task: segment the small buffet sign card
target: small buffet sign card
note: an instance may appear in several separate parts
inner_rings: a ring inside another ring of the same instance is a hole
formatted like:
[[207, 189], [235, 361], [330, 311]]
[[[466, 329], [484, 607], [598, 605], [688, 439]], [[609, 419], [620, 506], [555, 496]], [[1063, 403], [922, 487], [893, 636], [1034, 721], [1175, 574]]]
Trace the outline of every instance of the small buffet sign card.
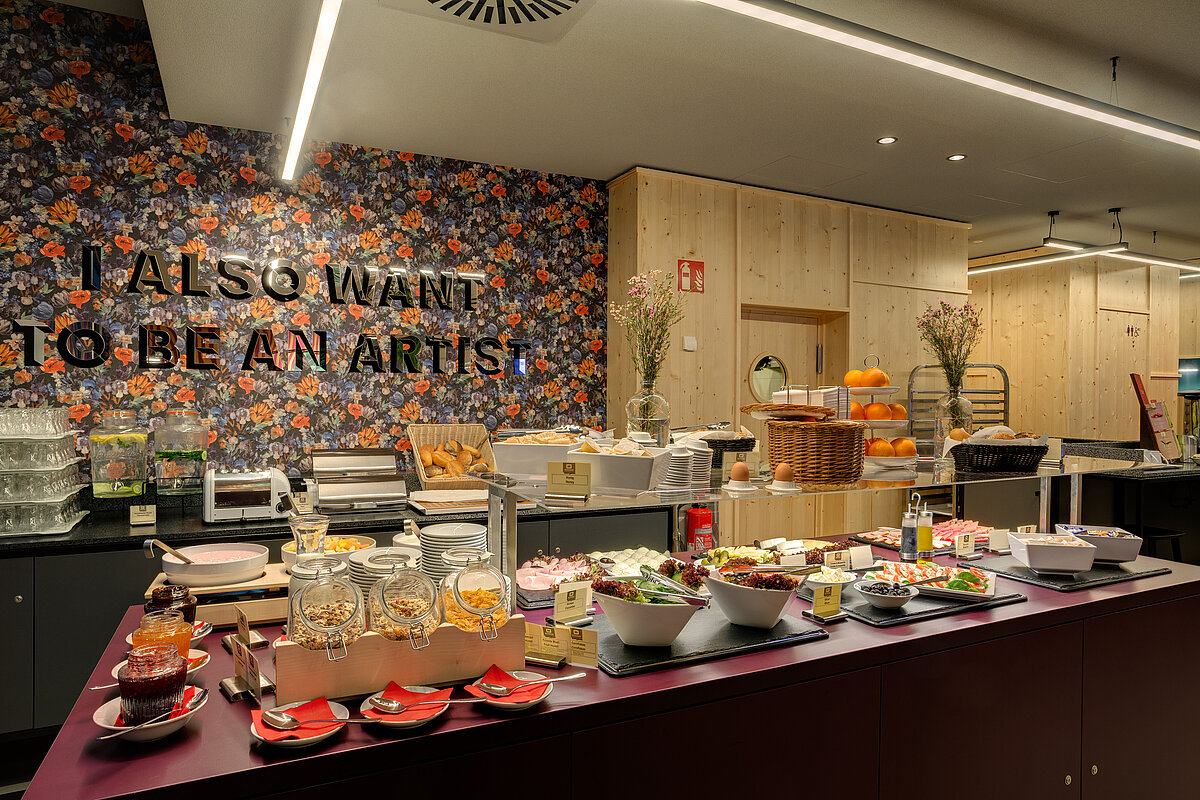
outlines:
[[596, 631], [584, 628], [552, 625], [544, 626], [526, 622], [525, 645], [527, 657], [532, 657], [552, 662], [556, 661], [594, 667], [598, 665], [598, 635]]
[[590, 495], [591, 465], [587, 463], [573, 462], [547, 462], [547, 480], [546, 499], [573, 502], [586, 502]]
[[560, 584], [554, 599], [554, 621], [563, 624], [585, 618], [592, 602], [591, 593], [591, 586], [589, 581], [578, 581]]

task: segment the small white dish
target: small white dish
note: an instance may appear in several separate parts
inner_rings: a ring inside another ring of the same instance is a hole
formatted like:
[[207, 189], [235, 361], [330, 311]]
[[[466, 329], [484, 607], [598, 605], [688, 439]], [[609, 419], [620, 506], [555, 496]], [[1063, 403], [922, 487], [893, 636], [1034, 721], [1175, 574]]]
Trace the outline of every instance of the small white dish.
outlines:
[[[203, 657], [203, 661], [198, 661], [192, 666], [188, 666], [187, 675], [190, 676], [208, 664], [210, 660], [210, 654], [205, 651], [194, 650], [189, 650], [188, 657], [189, 663], [193, 660]], [[119, 670], [128, 662], [124, 659], [111, 669], [111, 676], [116, 680]]]
[[[197, 707], [174, 719], [167, 719], [145, 725], [118, 738], [134, 742], [150, 742], [162, 739], [181, 729], [192, 719], [196, 712], [205, 706], [208, 698], [204, 698]], [[112, 732], [126, 730], [126, 727], [118, 727], [114, 724], [121, 710], [121, 699], [117, 697], [101, 705], [93, 714], [93, 722], [98, 726]]]
[[[277, 740], [266, 740], [258, 734], [252, 721], [249, 726], [251, 735], [255, 740], [266, 745], [284, 748], [301, 748], [314, 745], [329, 738], [346, 727], [344, 724], [337, 727], [330, 731], [313, 736], [301, 738], [288, 738]], [[334, 701], [327, 701], [334, 717], [341, 719], [348, 719], [350, 715], [348, 709], [343, 705]], [[286, 711], [302, 705], [307, 701], [301, 701], [276, 707], [272, 710]]]
[[787, 494], [795, 494], [804, 492], [801, 488], [792, 483], [775, 480], [765, 488], [769, 493], [782, 495]]
[[[380, 719], [379, 724], [385, 727], [400, 729], [413, 728], [424, 725], [442, 716], [449, 708], [449, 703], [441, 706], [434, 715], [418, 720], [408, 720], [398, 719], [402, 714], [384, 714]], [[441, 691], [433, 687], [418, 685], [409, 685], [402, 687], [407, 691], [420, 694], [430, 694]], [[360, 706], [360, 711], [365, 717], [368, 710], [377, 710], [371, 705], [370, 699], [383, 696], [384, 691], [379, 691], [363, 700]], [[434, 708], [434, 706], [420, 706], [417, 708]]]
[[749, 492], [758, 491], [760, 487], [756, 486], [750, 481], [739, 481], [731, 480], [720, 488], [726, 491], [734, 493], [743, 492]]
[[[536, 699], [521, 703], [507, 702], [505, 698], [493, 697], [485, 694], [484, 704], [494, 707], [511, 710], [520, 710], [529, 708], [539, 704], [549, 697], [554, 688], [554, 683], [545, 684], [546, 691]], [[511, 671], [511, 675], [521, 681], [531, 681], [538, 680], [548, 677], [538, 673], [527, 671]], [[475, 685], [483, 680], [482, 676], [470, 684]]]

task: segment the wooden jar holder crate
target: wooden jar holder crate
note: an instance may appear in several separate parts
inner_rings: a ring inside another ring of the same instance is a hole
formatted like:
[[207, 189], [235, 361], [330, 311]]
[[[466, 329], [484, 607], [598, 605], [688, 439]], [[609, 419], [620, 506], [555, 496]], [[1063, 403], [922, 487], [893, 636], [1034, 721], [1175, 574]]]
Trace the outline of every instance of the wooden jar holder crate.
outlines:
[[279, 642], [275, 652], [276, 701], [279, 705], [321, 697], [343, 698], [367, 695], [384, 689], [391, 680], [400, 685], [440, 685], [475, 679], [481, 676], [494, 664], [509, 672], [523, 668], [525, 661], [525, 627], [523, 615], [516, 614], [497, 630], [497, 638], [484, 642], [477, 632], [466, 632], [445, 622], [429, 636], [429, 646], [415, 651], [408, 641], [391, 641], [373, 631], [368, 631], [347, 648], [346, 658], [330, 662], [325, 650], [308, 650], [290, 641]]

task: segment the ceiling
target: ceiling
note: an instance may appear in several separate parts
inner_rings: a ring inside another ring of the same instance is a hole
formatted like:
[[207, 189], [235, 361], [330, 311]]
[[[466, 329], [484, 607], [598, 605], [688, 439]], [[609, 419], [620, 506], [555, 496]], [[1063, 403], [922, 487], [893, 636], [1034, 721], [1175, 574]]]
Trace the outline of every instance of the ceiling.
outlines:
[[[1059, 210], [1057, 236], [1096, 243], [1115, 240], [1107, 208], [1123, 207], [1124, 237], [1133, 249], [1178, 258], [1200, 258], [1200, 153], [1069, 116], [687, 0], [597, 0], [558, 41], [539, 43], [397, 10], [394, 0], [344, 0], [309, 131], [310, 137], [606, 179], [641, 165], [972, 222], [971, 257], [1039, 245], [1050, 210]], [[1192, 0], [911, 0], [806, 0], [809, 7], [1063, 89], [1200, 130], [1200, 17]], [[283, 133], [294, 115], [320, 0], [290, 0], [284, 15], [278, 0], [144, 0], [171, 116], [185, 120]], [[136, 9], [137, 0], [88, 0], [82, 6]], [[1115, 98], [1108, 59], [1121, 56]], [[884, 134], [900, 138], [886, 148], [874, 142]], [[969, 158], [953, 164], [945, 156], [961, 152]]]

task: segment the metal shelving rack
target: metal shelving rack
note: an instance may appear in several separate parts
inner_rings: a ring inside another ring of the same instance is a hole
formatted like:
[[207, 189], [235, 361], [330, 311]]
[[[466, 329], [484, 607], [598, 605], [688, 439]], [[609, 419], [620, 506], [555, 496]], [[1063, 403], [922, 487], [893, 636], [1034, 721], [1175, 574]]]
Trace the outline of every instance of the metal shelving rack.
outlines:
[[[1007, 371], [998, 364], [972, 363], [967, 365], [967, 372], [964, 381], [963, 394], [973, 405], [973, 423], [976, 428], [991, 425], [1008, 425], [1010, 418], [1010, 385]], [[923, 453], [922, 444], [931, 454], [934, 432], [935, 407], [938, 399], [947, 392], [939, 365], [919, 365], [911, 371], [908, 382], [908, 396], [912, 434], [919, 451]], [[993, 388], [997, 378], [1003, 388]]]

